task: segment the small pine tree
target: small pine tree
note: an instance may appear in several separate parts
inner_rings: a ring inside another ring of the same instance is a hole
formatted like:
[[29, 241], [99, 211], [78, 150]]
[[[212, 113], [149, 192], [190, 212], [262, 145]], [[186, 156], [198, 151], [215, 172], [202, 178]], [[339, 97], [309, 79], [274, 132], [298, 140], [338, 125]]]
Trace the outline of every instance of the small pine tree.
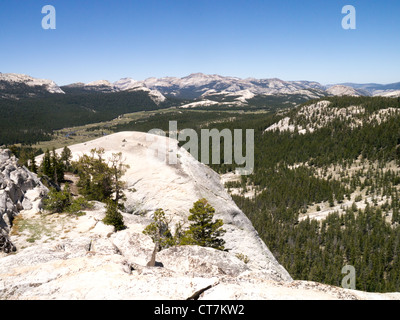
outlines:
[[144, 229], [143, 233], [151, 237], [153, 241], [158, 247], [158, 251], [162, 250], [175, 245], [173, 237], [169, 228], [169, 224], [165, 217], [165, 213], [162, 208], [155, 211], [153, 218], [153, 222]]
[[64, 190], [60, 191], [55, 190], [57, 189], [51, 188], [49, 193], [47, 197], [44, 201], [44, 208], [52, 213], [61, 213], [63, 212], [71, 205], [72, 201], [72, 197], [69, 186], [67, 183], [64, 188]]
[[124, 223], [122, 214], [119, 212], [118, 208], [118, 204], [113, 201], [109, 201], [108, 200], [107, 205], [106, 215], [102, 222], [107, 225], [111, 225], [115, 227], [115, 231], [120, 231], [126, 229], [126, 227]]
[[119, 207], [123, 208], [123, 206], [120, 202], [120, 200], [126, 200], [126, 197], [123, 192], [123, 187], [124, 189], [125, 184], [121, 179], [124, 174], [125, 174], [127, 169], [129, 169], [129, 165], [124, 164], [123, 161], [122, 154], [121, 152], [116, 154], [112, 154], [112, 157], [110, 163], [110, 171], [112, 183], [112, 190], [115, 195], [115, 202], [118, 203]]
[[206, 199], [200, 199], [199, 201], [195, 202], [193, 208], [189, 210], [191, 214], [187, 219], [192, 222], [189, 228], [185, 233], [183, 244], [196, 245], [204, 247], [209, 247], [220, 250], [224, 250], [225, 241], [220, 237], [224, 235], [226, 231], [222, 227], [224, 222], [220, 219], [213, 221], [215, 210], [207, 201]]

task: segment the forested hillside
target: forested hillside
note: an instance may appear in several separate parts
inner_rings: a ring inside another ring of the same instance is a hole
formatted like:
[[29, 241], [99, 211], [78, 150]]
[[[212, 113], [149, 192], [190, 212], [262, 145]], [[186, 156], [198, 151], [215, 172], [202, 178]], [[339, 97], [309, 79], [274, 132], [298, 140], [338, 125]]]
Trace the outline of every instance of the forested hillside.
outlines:
[[80, 93], [64, 95], [60, 94], [47, 95], [44, 97], [16, 100], [8, 99], [0, 99], [1, 128], [0, 129], [0, 145], [4, 145], [17, 143], [28, 144], [32, 144], [42, 140], [51, 139], [51, 135], [53, 131], [58, 129], [103, 121], [112, 119], [126, 113], [147, 110], [154, 110], [171, 106], [169, 101], [158, 106], [146, 93], [138, 92], [97, 93], [85, 94]]
[[[343, 97], [328, 99], [332, 102], [328, 107], [332, 120], [311, 132], [299, 132], [299, 128], [265, 131], [273, 124], [286, 117], [290, 118], [289, 122], [295, 126], [307, 124], [301, 112], [308, 106], [318, 102], [312, 101], [276, 118], [269, 116], [252, 120], [248, 122], [217, 124], [222, 127], [237, 125], [256, 129], [255, 164], [254, 174], [227, 185], [231, 188], [239, 187], [241, 194], [232, 197], [248, 216], [272, 252], [295, 279], [311, 280], [340, 286], [344, 276], [341, 272], [345, 265], [355, 266], [357, 289], [384, 292], [400, 290], [400, 218], [399, 214], [400, 174], [400, 115], [392, 111], [389, 116], [367, 121], [375, 111], [383, 115], [388, 108], [398, 109], [400, 105], [397, 99]], [[361, 106], [364, 111], [343, 121], [338, 114], [339, 109]], [[321, 219], [310, 219], [314, 213], [318, 214], [322, 209], [328, 213]], [[321, 118], [315, 117], [308, 124], [314, 125], [328, 115], [321, 113]], [[222, 166], [213, 166], [216, 171], [225, 172], [227, 168]], [[362, 119], [358, 126], [352, 125], [354, 118]], [[248, 197], [249, 190], [254, 193]]]

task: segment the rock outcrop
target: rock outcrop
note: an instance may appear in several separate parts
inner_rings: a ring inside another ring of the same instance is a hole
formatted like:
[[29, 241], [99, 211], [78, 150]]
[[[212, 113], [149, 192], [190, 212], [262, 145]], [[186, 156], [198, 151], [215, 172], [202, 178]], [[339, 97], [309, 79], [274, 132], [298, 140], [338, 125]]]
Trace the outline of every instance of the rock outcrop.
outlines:
[[14, 218], [22, 210], [39, 210], [43, 196], [48, 192], [47, 188], [42, 184], [35, 174], [31, 173], [28, 169], [18, 164], [18, 160], [12, 154], [10, 150], [1, 148], [0, 153], [0, 250], [6, 253], [17, 250], [10, 240], [8, 234], [12, 225]]

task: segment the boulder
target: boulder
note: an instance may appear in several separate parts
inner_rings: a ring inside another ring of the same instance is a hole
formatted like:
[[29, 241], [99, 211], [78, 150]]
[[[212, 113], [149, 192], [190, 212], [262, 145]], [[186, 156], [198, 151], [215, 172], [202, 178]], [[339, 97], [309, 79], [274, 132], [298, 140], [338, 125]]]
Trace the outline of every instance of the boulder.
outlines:
[[155, 246], [153, 242], [150, 237], [141, 233], [133, 232], [131, 230], [127, 229], [114, 234], [111, 237], [111, 241], [121, 254], [126, 258], [129, 263], [136, 264], [143, 266], [146, 266], [151, 259]]
[[189, 275], [193, 275], [206, 274], [210, 276], [227, 275], [234, 277], [250, 269], [246, 264], [235, 256], [227, 252], [216, 250], [211, 248], [207, 248], [196, 246], [179, 246], [160, 251], [156, 256], [158, 261], [162, 262], [164, 267], [178, 273]]

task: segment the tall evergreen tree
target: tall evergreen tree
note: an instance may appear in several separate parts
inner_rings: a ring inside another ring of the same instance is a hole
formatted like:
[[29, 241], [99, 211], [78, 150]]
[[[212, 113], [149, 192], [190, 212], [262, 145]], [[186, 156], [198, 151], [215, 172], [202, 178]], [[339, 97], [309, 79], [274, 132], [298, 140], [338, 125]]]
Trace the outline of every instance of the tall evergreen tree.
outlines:
[[43, 160], [41, 166], [41, 170], [42, 174], [47, 176], [50, 177], [53, 175], [52, 169], [51, 158], [49, 149], [47, 149], [44, 155]]
[[66, 146], [65, 146], [61, 154], [60, 159], [63, 163], [65, 171], [69, 171], [71, 168], [71, 163], [72, 153], [70, 149]]
[[35, 158], [34, 152], [32, 152], [30, 156], [29, 162], [29, 166], [28, 168], [31, 172], [36, 173], [38, 173], [38, 169]]

